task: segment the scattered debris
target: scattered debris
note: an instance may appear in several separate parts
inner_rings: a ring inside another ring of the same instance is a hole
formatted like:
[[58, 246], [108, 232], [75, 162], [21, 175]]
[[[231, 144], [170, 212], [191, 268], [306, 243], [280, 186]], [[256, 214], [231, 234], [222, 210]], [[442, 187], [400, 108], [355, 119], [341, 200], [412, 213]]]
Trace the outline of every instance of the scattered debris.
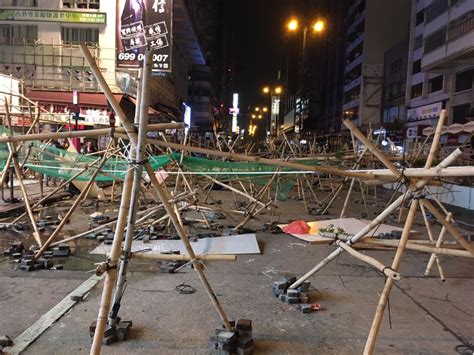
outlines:
[[236, 325], [234, 321], [229, 322], [234, 329], [230, 331], [223, 327], [223, 329], [216, 329], [215, 334], [210, 339], [211, 354], [219, 355], [224, 354], [237, 354], [248, 355], [253, 354], [253, 347], [254, 343], [252, 331], [252, 321], [248, 319], [240, 319]]

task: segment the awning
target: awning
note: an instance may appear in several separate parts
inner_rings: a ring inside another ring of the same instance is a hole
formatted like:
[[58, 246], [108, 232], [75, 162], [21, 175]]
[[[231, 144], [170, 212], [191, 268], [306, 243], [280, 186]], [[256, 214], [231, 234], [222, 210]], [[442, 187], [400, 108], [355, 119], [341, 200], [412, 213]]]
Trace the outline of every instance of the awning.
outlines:
[[[73, 104], [73, 93], [70, 91], [44, 91], [32, 90], [27, 93], [26, 96], [30, 100], [39, 102], [42, 105], [54, 104], [72, 106]], [[107, 109], [109, 106], [106, 96], [102, 93], [98, 93], [78, 92], [78, 107], [92, 107], [98, 109]], [[114, 94], [115, 99], [120, 103], [122, 107], [127, 107], [129, 111], [134, 111], [136, 104], [136, 99], [131, 96], [123, 94]], [[149, 107], [149, 116], [158, 116], [168, 112], [162, 112], [151, 107]], [[134, 106], [130, 107], [130, 102]]]
[[[35, 91], [29, 91], [26, 95], [26, 97], [33, 101], [37, 101], [41, 104], [54, 104], [73, 105], [73, 92], [61, 91]], [[108, 101], [103, 93], [96, 93], [78, 92], [78, 96], [79, 106], [91, 106], [99, 108], [108, 108]], [[124, 96], [123, 94], [114, 94], [115, 99], [120, 102]]]
[[[443, 126], [441, 132], [442, 135], [448, 134], [452, 134], [454, 135], [462, 133], [472, 133], [474, 130], [474, 120], [463, 125], [462, 124], [458, 124], [456, 123], [449, 126]], [[435, 132], [435, 128], [433, 127], [426, 127], [422, 132], [424, 136], [428, 136], [434, 134]]]

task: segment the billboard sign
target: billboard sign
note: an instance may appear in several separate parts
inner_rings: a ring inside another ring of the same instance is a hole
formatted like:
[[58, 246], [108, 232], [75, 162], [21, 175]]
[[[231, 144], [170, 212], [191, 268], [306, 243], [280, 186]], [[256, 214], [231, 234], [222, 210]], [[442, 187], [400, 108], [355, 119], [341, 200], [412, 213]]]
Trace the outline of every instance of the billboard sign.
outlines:
[[442, 109], [442, 102], [438, 102], [433, 104], [423, 106], [408, 110], [408, 121], [414, 121], [434, 118], [438, 118]]
[[8, 9], [0, 9], [0, 21], [25, 21], [48, 22], [76, 23], [93, 24], [106, 24], [106, 13], [96, 12], [87, 12], [65, 11], [43, 10], [34, 10], [30, 9], [26, 10]]
[[158, 75], [164, 72], [172, 72], [172, 31], [173, 9], [173, 0], [118, 0], [117, 12], [117, 67], [122, 68], [140, 68], [143, 62], [145, 50], [147, 46], [153, 50], [152, 61], [152, 70], [153, 74]]

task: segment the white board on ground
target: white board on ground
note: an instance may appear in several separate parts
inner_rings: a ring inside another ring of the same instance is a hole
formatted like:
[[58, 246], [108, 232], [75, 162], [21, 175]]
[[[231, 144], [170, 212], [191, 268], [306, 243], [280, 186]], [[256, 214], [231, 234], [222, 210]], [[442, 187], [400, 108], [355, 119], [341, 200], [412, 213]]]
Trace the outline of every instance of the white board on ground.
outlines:
[[[243, 234], [241, 235], [236, 235], [211, 238], [204, 238], [200, 239], [196, 242], [191, 242], [191, 245], [196, 255], [221, 254], [260, 254], [259, 246], [255, 234]], [[184, 246], [181, 240], [155, 240], [145, 244], [141, 241], [134, 241], [132, 245], [132, 253], [144, 249], [151, 249], [150, 254], [159, 254], [175, 250], [179, 250], [182, 255], [188, 255]], [[111, 250], [111, 245], [101, 244], [89, 253], [94, 254], [101, 254], [99, 255], [109, 254]]]
[[[324, 237], [319, 234], [319, 230], [325, 228], [330, 227], [331, 225], [337, 228], [341, 228], [350, 235], [356, 234], [372, 221], [353, 218], [343, 218], [341, 219], [337, 219], [306, 222], [311, 227], [309, 234], [295, 234], [289, 233], [293, 236], [313, 244], [326, 244], [332, 242], [333, 238]], [[382, 233], [388, 233], [395, 230], [402, 231], [402, 228], [386, 224], [382, 224], [369, 233], [368, 236], [376, 236]], [[287, 224], [279, 225], [277, 226], [282, 229], [287, 226]], [[414, 234], [414, 231], [410, 232]]]

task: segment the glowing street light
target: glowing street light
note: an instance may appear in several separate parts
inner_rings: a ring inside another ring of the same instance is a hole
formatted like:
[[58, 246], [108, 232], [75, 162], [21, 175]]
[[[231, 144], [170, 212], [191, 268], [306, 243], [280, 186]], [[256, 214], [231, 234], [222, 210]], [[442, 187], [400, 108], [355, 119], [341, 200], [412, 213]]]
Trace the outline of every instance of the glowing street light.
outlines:
[[326, 26], [324, 20], [320, 19], [313, 24], [312, 28], [314, 33], [321, 33], [325, 30]]
[[259, 112], [260, 110], [260, 108], [259, 107], [255, 107], [255, 111]]
[[258, 115], [258, 119], [261, 119], [262, 117], [262, 115]]
[[278, 95], [280, 95], [282, 92], [282, 88], [280, 87], [276, 87], [275, 89], [275, 93]]
[[256, 117], [255, 113], [254, 115], [253, 113], [251, 117], [253, 118], [251, 119], [253, 119], [257, 118]]
[[293, 18], [289, 20], [287, 24], [287, 29], [292, 32], [297, 31], [299, 27], [299, 23], [297, 19], [295, 18]]
[[268, 110], [267, 106], [266, 108], [265, 106], [263, 109], [263, 112], [267, 112]]

